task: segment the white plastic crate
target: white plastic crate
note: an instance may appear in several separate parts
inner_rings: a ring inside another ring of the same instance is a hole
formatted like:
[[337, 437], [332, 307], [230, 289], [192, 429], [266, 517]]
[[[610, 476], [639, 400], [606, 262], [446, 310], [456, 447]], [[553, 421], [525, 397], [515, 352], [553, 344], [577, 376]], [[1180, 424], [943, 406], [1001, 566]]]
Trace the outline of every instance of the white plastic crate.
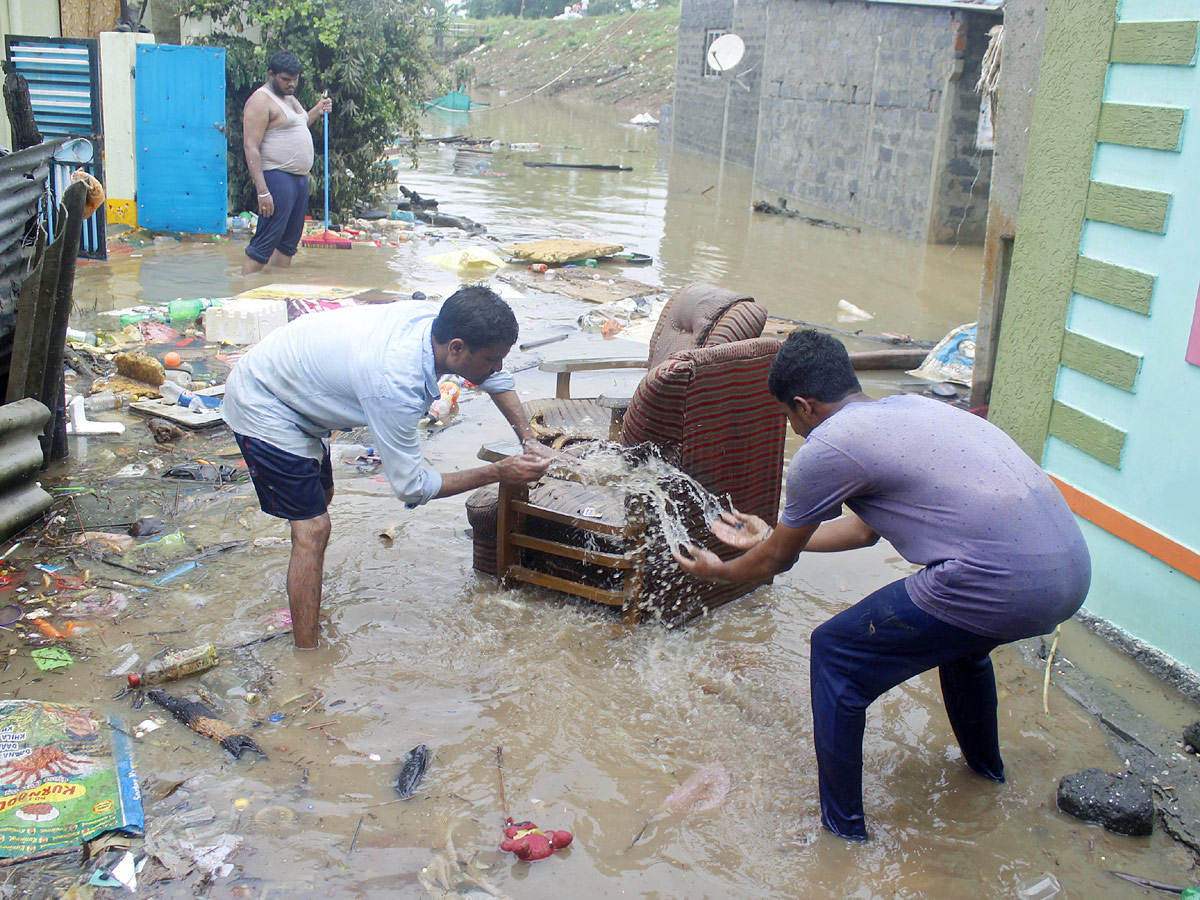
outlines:
[[225, 301], [222, 306], [209, 308], [205, 313], [205, 335], [208, 341], [244, 345], [255, 344], [272, 331], [287, 324], [287, 304], [285, 300], [268, 299], [236, 298]]

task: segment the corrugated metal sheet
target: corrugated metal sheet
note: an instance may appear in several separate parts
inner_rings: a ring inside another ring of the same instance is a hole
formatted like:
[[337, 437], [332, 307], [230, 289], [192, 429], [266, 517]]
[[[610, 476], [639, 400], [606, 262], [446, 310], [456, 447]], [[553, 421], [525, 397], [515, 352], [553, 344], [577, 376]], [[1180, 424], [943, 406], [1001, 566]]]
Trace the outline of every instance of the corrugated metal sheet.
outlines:
[[28, 261], [22, 250], [21, 244], [27, 221], [39, 212], [39, 205], [45, 194], [51, 157], [60, 142], [54, 141], [41, 144], [0, 158], [0, 341], [5, 334], [11, 334], [11, 317], [5, 331], [3, 315], [14, 313], [16, 297], [27, 272]]
[[[6, 57], [18, 73], [28, 81], [34, 120], [46, 140], [77, 138], [84, 139], [76, 145], [86, 150], [81, 161], [75, 154], [55, 163], [49, 182], [57, 200], [48, 211], [51, 230], [57, 230], [53, 219], [63, 192], [69, 184], [71, 172], [80, 167], [104, 183], [103, 162], [103, 133], [100, 90], [98, 41], [91, 39], [51, 38], [33, 36], [5, 35]], [[81, 238], [80, 255], [86, 258], [106, 259], [106, 207], [102, 204], [99, 210], [85, 222]]]
[[37, 400], [26, 399], [0, 407], [0, 540], [4, 540], [33, 522], [51, 506], [52, 499], [36, 482], [43, 463], [43, 452], [39, 439], [51, 412]]

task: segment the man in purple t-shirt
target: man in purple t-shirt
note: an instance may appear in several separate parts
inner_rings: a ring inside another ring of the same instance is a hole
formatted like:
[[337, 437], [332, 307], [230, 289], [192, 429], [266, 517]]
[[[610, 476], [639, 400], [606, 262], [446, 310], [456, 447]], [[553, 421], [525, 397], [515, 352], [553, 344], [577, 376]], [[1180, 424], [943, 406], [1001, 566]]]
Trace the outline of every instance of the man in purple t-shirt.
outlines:
[[747, 553], [727, 562], [698, 547], [675, 559], [693, 576], [730, 581], [759, 581], [793, 567], [801, 551], [831, 552], [873, 545], [882, 535], [906, 559], [925, 568], [881, 589], [814, 629], [811, 640], [810, 680], [823, 826], [853, 841], [867, 839], [862, 800], [862, 742], [867, 706], [887, 690], [922, 672], [938, 666], [947, 713], [968, 767], [985, 778], [1004, 781], [997, 726], [997, 694], [989, 652], [1000, 644], [1050, 631], [1080, 608], [1090, 582], [1090, 557], [1075, 518], [1049, 478], [1004, 432], [980, 418], [931, 399], [902, 394], [875, 401], [863, 393], [843, 344], [829, 335], [809, 330], [794, 332], [778, 352], [768, 382], [794, 431], [807, 439], [788, 468], [785, 509], [775, 530], [758, 518], [736, 513], [712, 524], [715, 535]]

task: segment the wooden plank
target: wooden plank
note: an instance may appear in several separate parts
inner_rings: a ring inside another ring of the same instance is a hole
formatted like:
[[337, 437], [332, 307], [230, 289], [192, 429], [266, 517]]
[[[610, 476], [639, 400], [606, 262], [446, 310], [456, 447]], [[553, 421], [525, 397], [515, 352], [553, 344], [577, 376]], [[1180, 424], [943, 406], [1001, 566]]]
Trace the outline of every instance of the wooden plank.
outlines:
[[1090, 220], [1110, 223], [1146, 232], [1164, 234], [1170, 195], [1163, 192], [1092, 181], [1089, 188], [1085, 209], [1085, 217]]
[[1141, 363], [1142, 357], [1067, 330], [1065, 334], [1060, 364], [1075, 370], [1119, 388], [1133, 393]]
[[1145, 315], [1149, 314], [1155, 278], [1152, 274], [1080, 256], [1076, 264], [1073, 288], [1075, 292]]
[[1101, 109], [1097, 140], [1101, 142], [1169, 151], [1179, 151], [1185, 112], [1184, 108], [1131, 104], [1103, 103]]
[[510, 571], [517, 565], [519, 554], [511, 542], [512, 532], [519, 529], [523, 524], [523, 518], [519, 516], [515, 507], [528, 498], [528, 485], [514, 485], [501, 483], [499, 487], [498, 498], [496, 546], [496, 572], [502, 587], [509, 587], [511, 583]]
[[852, 366], [856, 371], [875, 370], [906, 370], [920, 366], [928, 354], [928, 350], [920, 349], [894, 349], [890, 350], [856, 351], [849, 354]]
[[624, 526], [606, 524], [590, 519], [557, 512], [525, 502], [514, 500], [512, 506], [516, 511], [560, 524], [582, 529], [601, 534], [614, 535], [624, 535]]
[[578, 583], [565, 579], [517, 566], [508, 570], [510, 578], [578, 596], [606, 605], [615, 606], [623, 606], [625, 599], [625, 593], [606, 590]]
[[510, 535], [510, 541], [515, 546], [573, 559], [582, 562], [617, 569], [628, 569], [632, 565], [630, 556], [622, 554], [612, 554], [575, 547], [559, 542], [532, 537], [528, 535], [515, 533]]
[[1121, 454], [1126, 433], [1088, 414], [1055, 400], [1051, 412], [1049, 434], [1115, 468], [1120, 468]]
[[1195, 21], [1157, 21], [1153, 22], [1118, 22], [1115, 27], [1109, 60], [1115, 63], [1148, 64], [1190, 66], [1195, 64], [1199, 23]]

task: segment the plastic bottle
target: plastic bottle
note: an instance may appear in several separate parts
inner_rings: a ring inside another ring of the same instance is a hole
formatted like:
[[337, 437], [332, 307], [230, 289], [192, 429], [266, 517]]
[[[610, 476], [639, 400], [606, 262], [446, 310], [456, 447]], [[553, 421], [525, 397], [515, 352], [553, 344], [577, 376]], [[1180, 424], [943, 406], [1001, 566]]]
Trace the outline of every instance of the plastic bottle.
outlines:
[[212, 669], [220, 663], [214, 643], [211, 642], [197, 647], [169, 654], [148, 664], [143, 673], [131, 673], [128, 677], [128, 682], [131, 689], [175, 680]]
[[192, 378], [188, 371], [181, 369], [164, 369], [164, 376], [167, 380], [176, 384], [185, 389], [190, 389], [192, 386]]
[[194, 320], [207, 309], [213, 306], [222, 306], [221, 301], [207, 298], [200, 298], [196, 299], [178, 299], [170, 301], [168, 305], [168, 315], [173, 322]]
[[81, 331], [69, 328], [66, 331], [66, 336], [68, 340], [85, 343], [94, 346], [99, 343], [94, 333]]
[[172, 380], [165, 380], [158, 388], [163, 400], [169, 403], [179, 403], [181, 396], [185, 393], [185, 389]]
[[540, 273], [544, 273], [549, 269], [546, 263], [531, 263], [528, 268], [531, 272]]
[[127, 399], [124, 395], [115, 393], [111, 391], [102, 391], [85, 398], [85, 410], [90, 413], [121, 408], [127, 403]]

